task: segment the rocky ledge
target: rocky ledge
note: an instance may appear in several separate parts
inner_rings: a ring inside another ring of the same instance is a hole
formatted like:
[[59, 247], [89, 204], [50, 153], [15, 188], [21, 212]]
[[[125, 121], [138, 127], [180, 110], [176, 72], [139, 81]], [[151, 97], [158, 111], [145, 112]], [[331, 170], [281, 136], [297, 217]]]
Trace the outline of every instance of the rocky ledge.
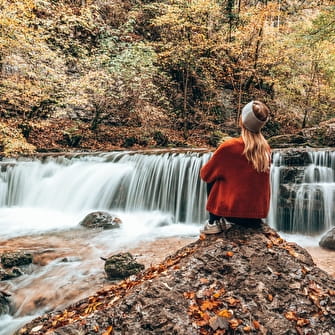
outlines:
[[212, 236], [200, 236], [199, 240], [181, 249], [161, 263], [95, 294], [70, 306], [66, 310], [45, 314], [18, 330], [16, 334], [50, 334], [54, 335], [89, 334], [187, 334], [260, 334], [287, 335], [292, 334], [307, 335], [333, 335], [335, 320], [335, 280], [316, 266], [307, 251], [296, 244], [286, 242], [276, 232], [265, 225], [258, 228], [247, 228], [236, 225], [226, 232]]

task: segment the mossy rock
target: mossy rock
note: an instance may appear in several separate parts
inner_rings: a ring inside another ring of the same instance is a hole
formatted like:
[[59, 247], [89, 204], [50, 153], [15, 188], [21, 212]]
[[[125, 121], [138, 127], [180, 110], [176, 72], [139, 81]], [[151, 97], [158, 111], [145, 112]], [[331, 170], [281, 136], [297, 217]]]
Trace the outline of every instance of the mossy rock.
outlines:
[[9, 252], [1, 255], [1, 262], [3, 267], [6, 268], [10, 268], [16, 266], [20, 266], [27, 265], [32, 263], [33, 258], [32, 254], [28, 253], [18, 252]]
[[106, 273], [109, 280], [118, 280], [126, 278], [132, 275], [136, 274], [144, 269], [144, 265], [137, 262], [129, 252], [125, 253], [121, 253], [114, 255], [110, 257], [106, 260], [104, 268]]

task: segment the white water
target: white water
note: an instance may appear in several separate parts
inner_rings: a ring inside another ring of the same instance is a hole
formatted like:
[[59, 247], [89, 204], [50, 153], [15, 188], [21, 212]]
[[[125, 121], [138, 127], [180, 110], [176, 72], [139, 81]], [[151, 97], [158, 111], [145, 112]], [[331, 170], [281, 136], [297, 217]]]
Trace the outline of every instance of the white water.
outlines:
[[[335, 218], [335, 151], [311, 151], [308, 153], [310, 163], [304, 167], [286, 166], [281, 153], [277, 151], [273, 156], [273, 164], [271, 169], [272, 195], [271, 208], [268, 219], [270, 225], [277, 229], [296, 234], [314, 235], [316, 239], [325, 232], [334, 226]], [[281, 179], [283, 174], [288, 171], [294, 172], [294, 169], [303, 169], [300, 182], [288, 184], [286, 191], [281, 190]], [[294, 202], [290, 204], [290, 197], [296, 198]]]
[[[79, 296], [87, 296], [89, 288], [96, 290], [96, 286], [90, 285], [96, 277], [103, 277], [103, 263], [100, 258], [118, 251], [136, 246], [140, 241], [151, 241], [158, 238], [176, 236], [197, 236], [200, 224], [206, 219], [205, 205], [206, 199], [205, 184], [199, 180], [199, 169], [209, 159], [210, 155], [197, 153], [148, 155], [140, 154], [110, 153], [98, 156], [86, 156], [69, 159], [64, 157], [50, 158], [45, 160], [2, 162], [9, 165], [0, 171], [0, 241], [22, 237], [26, 241], [31, 239], [35, 242], [27, 245], [28, 250], [41, 252], [48, 247], [58, 255], [44, 266], [32, 269], [32, 273], [10, 281], [0, 282], [0, 289], [11, 292], [16, 302], [16, 310], [13, 316], [6, 315], [0, 319], [0, 335], [9, 335], [31, 317], [27, 313], [33, 314], [60, 307], [60, 302], [77, 300]], [[324, 214], [334, 203], [333, 193], [334, 176], [330, 173], [334, 170], [335, 158], [321, 155], [312, 156], [313, 164], [307, 168], [301, 189], [302, 195], [297, 199], [304, 199], [304, 185], [314, 185], [326, 201], [323, 206]], [[78, 225], [85, 215], [96, 210], [105, 210], [120, 217], [123, 222], [121, 229], [110, 231], [88, 233]], [[268, 220], [271, 226], [276, 227], [280, 175], [283, 164], [280, 153], [276, 153], [273, 158], [272, 175], [272, 198], [271, 209]], [[305, 246], [317, 244], [319, 236], [310, 237], [299, 235], [285, 234], [286, 239], [295, 241]], [[73, 284], [81, 283], [77, 296], [73, 296]], [[334, 218], [325, 216], [327, 227], [332, 225]], [[69, 262], [61, 261], [64, 256], [70, 258]], [[42, 301], [41, 305], [35, 306], [35, 301]], [[63, 296], [59, 298], [59, 291]]]
[[[28, 270], [28, 274], [10, 281], [0, 282], [0, 289], [12, 293], [15, 305], [15, 313], [11, 316], [6, 315], [0, 318], [0, 335], [8, 335], [35, 315], [59, 307], [62, 302], [68, 303], [88, 294], [90, 288], [96, 291], [97, 287], [86, 281], [104, 282], [103, 263], [100, 259], [118, 251], [135, 247], [140, 242], [175, 236], [197, 236], [199, 231], [199, 223], [205, 216], [205, 187], [198, 177], [200, 167], [208, 159], [208, 155], [188, 154], [141, 155], [135, 154], [113, 153], [94, 157], [68, 158], [52, 158], [45, 160], [3, 162], [9, 165], [0, 172], [0, 241], [4, 242], [10, 238], [24, 238], [26, 248], [38, 253], [48, 248], [58, 256], [43, 266]], [[79, 226], [79, 222], [89, 213], [96, 210], [104, 210], [116, 215], [122, 219], [121, 228], [117, 230], [89, 233]], [[82, 282], [81, 287], [76, 287], [77, 295], [73, 296], [74, 286]], [[64, 255], [73, 261], [63, 263]], [[30, 244], [26, 240], [36, 241]]]

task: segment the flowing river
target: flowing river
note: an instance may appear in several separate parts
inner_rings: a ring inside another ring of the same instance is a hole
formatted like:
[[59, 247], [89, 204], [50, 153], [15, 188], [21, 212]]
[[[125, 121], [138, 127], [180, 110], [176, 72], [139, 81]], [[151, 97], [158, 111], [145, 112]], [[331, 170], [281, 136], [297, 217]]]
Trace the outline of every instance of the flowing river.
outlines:
[[[103, 270], [103, 262], [100, 258], [125, 250], [135, 249], [142, 244], [165, 238], [197, 238], [201, 224], [205, 221], [206, 186], [199, 178], [199, 170], [212, 154], [200, 152], [163, 153], [151, 154], [128, 152], [114, 152], [96, 155], [80, 155], [69, 157], [61, 156], [30, 160], [26, 159], [2, 161], [0, 176], [0, 252], [8, 250], [22, 250], [34, 253], [34, 263], [28, 267], [24, 275], [12, 280], [0, 282], [0, 289], [12, 294], [13, 312], [0, 318], [0, 335], [8, 335], [37, 315], [66, 305], [96, 291], [99, 287], [107, 285]], [[274, 154], [271, 176], [272, 180], [272, 197], [271, 210], [267, 220], [270, 225], [282, 231], [285, 238], [317, 246], [320, 235], [334, 223], [335, 156], [333, 151], [309, 152], [305, 166], [300, 169], [300, 182], [291, 184], [290, 195], [294, 203], [290, 206], [282, 204], [282, 171], [287, 168], [280, 152]], [[107, 211], [119, 217], [123, 222], [120, 229], [100, 231], [86, 230], [78, 224], [87, 214], [97, 210]]]

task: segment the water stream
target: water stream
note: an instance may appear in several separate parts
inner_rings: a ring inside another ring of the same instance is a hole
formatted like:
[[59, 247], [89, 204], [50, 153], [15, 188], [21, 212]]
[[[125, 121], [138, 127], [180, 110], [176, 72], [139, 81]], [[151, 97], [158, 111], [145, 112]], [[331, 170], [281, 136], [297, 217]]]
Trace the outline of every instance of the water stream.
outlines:
[[[208, 160], [211, 154], [196, 152], [150, 154], [121, 152], [114, 152], [97, 155], [86, 155], [71, 157], [58, 157], [30, 160], [26, 159], [2, 161], [0, 173], [0, 251], [20, 249], [33, 252], [35, 261], [27, 270], [26, 274], [13, 280], [0, 282], [0, 289], [13, 294], [14, 313], [0, 317], [0, 335], [9, 335], [35, 315], [63, 306], [96, 291], [99, 285], [107, 285], [103, 271], [103, 263], [100, 258], [119, 251], [136, 247], [139, 243], [172, 236], [197, 237], [200, 226], [206, 218], [205, 206], [206, 198], [205, 184], [199, 180], [199, 169]], [[310, 164], [303, 168], [302, 182], [295, 185], [296, 200], [289, 216], [281, 207], [281, 180], [285, 165], [282, 154], [274, 153], [271, 173], [272, 193], [271, 209], [268, 219], [270, 225], [286, 232], [298, 233], [297, 238], [313, 231], [317, 237], [305, 237], [314, 244], [321, 233], [332, 226], [334, 222], [335, 159], [334, 152], [310, 152]], [[78, 224], [89, 212], [103, 210], [116, 215], [124, 221], [120, 229], [108, 231], [87, 231]], [[315, 210], [318, 214], [316, 222]]]

